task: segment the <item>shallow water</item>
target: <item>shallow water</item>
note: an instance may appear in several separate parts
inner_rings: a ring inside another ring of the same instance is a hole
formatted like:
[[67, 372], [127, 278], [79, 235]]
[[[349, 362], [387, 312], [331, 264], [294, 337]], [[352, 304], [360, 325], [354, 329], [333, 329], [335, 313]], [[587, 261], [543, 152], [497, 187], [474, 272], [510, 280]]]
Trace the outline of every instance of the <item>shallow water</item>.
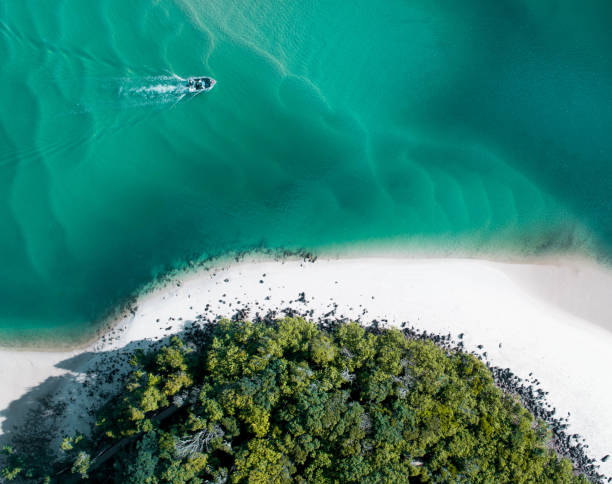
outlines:
[[[589, 250], [608, 260], [612, 251], [612, 136], [612, 56], [612, 2], [595, 0], [585, 5], [570, 1], [402, 1], [372, 2], [172, 1], [2, 0], [0, 10], [0, 338], [77, 338], [92, 329], [93, 321], [120, 300], [162, 272], [193, 259], [251, 248], [313, 248], [394, 241], [401, 245], [459, 251], [515, 251], [529, 254], [549, 250]], [[210, 75], [219, 81], [213, 91], [196, 96], [186, 95], [178, 76]]]

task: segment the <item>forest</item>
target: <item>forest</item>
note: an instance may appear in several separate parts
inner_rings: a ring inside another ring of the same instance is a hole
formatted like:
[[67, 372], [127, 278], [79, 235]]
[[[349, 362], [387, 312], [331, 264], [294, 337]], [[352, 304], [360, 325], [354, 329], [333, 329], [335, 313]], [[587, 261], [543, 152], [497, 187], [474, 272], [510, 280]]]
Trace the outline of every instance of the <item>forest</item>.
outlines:
[[474, 355], [441, 347], [428, 340], [410, 338], [397, 329], [384, 329], [348, 323], [324, 327], [296, 316], [257, 322], [221, 320], [181, 338], [175, 337], [151, 350], [133, 352], [130, 373], [107, 404], [96, 410], [95, 423], [88, 434], [67, 436], [56, 451], [56, 459], [40, 459], [7, 445], [3, 450], [5, 464], [0, 474], [5, 481], [27, 482], [176, 483], [380, 483], [437, 482], [474, 483], [590, 482], [574, 472], [570, 461], [556, 454], [547, 424], [534, 418], [522, 405], [518, 397], [496, 387], [489, 369]]

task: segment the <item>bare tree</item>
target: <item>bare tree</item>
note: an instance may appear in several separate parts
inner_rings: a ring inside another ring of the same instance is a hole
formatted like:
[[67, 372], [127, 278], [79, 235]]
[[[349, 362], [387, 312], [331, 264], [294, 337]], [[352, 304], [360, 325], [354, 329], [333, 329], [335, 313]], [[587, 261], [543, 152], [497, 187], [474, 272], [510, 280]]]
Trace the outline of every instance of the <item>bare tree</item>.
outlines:
[[194, 455], [194, 454], [199, 453], [206, 449], [207, 453], [210, 449], [209, 447], [212, 441], [225, 435], [221, 427], [217, 424], [215, 424], [211, 431], [204, 429], [192, 435], [186, 436], [175, 442], [175, 452], [177, 457], [182, 458]]
[[340, 375], [343, 380], [347, 382], [350, 382], [354, 380], [355, 379], [355, 375], [350, 373], [348, 369], [349, 368], [345, 368]]

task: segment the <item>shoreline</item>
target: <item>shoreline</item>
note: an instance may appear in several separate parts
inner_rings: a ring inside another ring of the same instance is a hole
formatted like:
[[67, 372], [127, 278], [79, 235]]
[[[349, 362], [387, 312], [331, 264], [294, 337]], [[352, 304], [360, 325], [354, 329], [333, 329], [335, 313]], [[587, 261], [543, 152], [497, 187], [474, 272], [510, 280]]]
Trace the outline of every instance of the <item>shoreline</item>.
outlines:
[[[355, 257], [340, 258], [320, 256], [314, 261], [245, 255], [238, 262], [230, 257], [169, 275], [138, 297], [130, 311], [117, 312], [101, 336], [90, 343], [65, 351], [0, 348], [0, 364], [4, 370], [0, 381], [5, 389], [0, 397], [0, 434], [6, 433], [5, 422], [18, 422], [21, 414], [45, 394], [60, 391], [76, 401], [72, 419], [59, 426], [67, 429], [78, 428], [90, 400], [66, 383], [66, 379], [83, 378], [94, 365], [105, 365], [102, 355], [114, 355], [178, 332], [201, 315], [212, 318], [218, 315], [230, 317], [245, 306], [251, 308], [250, 318], [268, 311], [296, 308], [299, 312], [312, 311], [313, 320], [330, 313], [367, 323], [376, 320], [390, 326], [399, 326], [404, 322], [419, 329], [455, 337], [462, 332], [466, 351], [487, 352], [490, 364], [510, 370], [528, 381], [530, 372], [537, 377], [560, 417], [571, 411], [569, 434], [576, 433], [586, 438], [593, 457], [598, 460], [612, 451], [612, 389], [607, 389], [608, 369], [612, 367], [612, 308], [606, 303], [612, 289], [612, 271], [586, 259], [571, 257], [556, 257], [536, 263], [491, 261], [487, 259], [394, 257], [372, 253]], [[612, 475], [612, 462], [601, 463], [601, 472]]]
[[[273, 262], [282, 263], [294, 261], [313, 262], [317, 260], [327, 261], [350, 260], [394, 259], [405, 262], [416, 261], [450, 261], [459, 260], [502, 264], [508, 267], [531, 266], [561, 268], [572, 271], [585, 271], [598, 274], [599, 278], [608, 279], [612, 285], [612, 263], [581, 251], [565, 252], [547, 252], [543, 254], [523, 254], [511, 251], [493, 252], [479, 252], [444, 250], [408, 250], [400, 245], [388, 244], [382, 246], [376, 245], [362, 245], [329, 247], [315, 253], [306, 250], [284, 251], [251, 251], [232, 253], [195, 262], [189, 262], [186, 267], [171, 270], [160, 275], [149, 283], [145, 284], [109, 310], [103, 316], [91, 322], [92, 330], [83, 339], [75, 338], [75, 344], [57, 344], [46, 339], [36, 339], [34, 344], [25, 346], [17, 342], [30, 337], [3, 339], [0, 331], [0, 351], [33, 352], [46, 352], [51, 353], [84, 350], [114, 330], [125, 319], [139, 301], [177, 281], [186, 280], [214, 270], [222, 270], [236, 264]], [[607, 326], [612, 333], [612, 316]], [[44, 328], [43, 331], [53, 332], [55, 328]], [[35, 333], [39, 329], [33, 329], [28, 332]], [[520, 272], [516, 270], [516, 277], [520, 276]], [[609, 293], [612, 299], [612, 288]]]

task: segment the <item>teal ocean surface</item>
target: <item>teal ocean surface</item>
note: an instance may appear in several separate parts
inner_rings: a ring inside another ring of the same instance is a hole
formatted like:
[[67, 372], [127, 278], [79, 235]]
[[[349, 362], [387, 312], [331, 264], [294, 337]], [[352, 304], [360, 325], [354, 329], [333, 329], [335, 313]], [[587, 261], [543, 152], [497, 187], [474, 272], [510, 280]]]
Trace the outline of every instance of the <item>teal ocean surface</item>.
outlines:
[[[345, 1], [191, 0], [0, 0], [0, 342], [55, 338], [73, 341], [93, 332], [97, 318], [155, 277], [192, 260], [255, 248], [310, 249], [384, 243], [459, 252], [515, 251], [521, 254], [571, 250], [587, 251], [609, 261], [612, 245], [612, 1], [581, 2], [556, 0]], [[212, 75], [219, 83], [211, 92], [189, 97], [177, 76]]]

